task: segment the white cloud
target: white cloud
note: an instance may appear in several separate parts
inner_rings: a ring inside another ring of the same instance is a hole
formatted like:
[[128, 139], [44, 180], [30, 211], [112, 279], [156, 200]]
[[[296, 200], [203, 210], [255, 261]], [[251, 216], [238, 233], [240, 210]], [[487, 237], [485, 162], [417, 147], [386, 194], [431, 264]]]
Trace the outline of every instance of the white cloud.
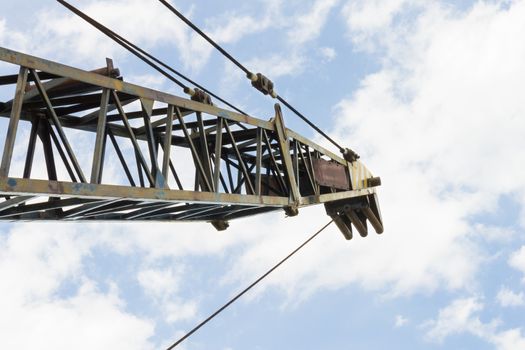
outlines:
[[[509, 231], [498, 226], [488, 226], [471, 220], [478, 215], [496, 211], [500, 195], [525, 192], [525, 181], [521, 167], [525, 162], [523, 136], [525, 107], [518, 91], [525, 90], [525, 42], [518, 39], [525, 28], [525, 2], [517, 2], [505, 8], [480, 2], [461, 14], [456, 13], [432, 4], [421, 8], [421, 15], [399, 24], [388, 20], [381, 30], [392, 34], [382, 69], [366, 77], [352, 97], [341, 101], [337, 107], [333, 136], [358, 151], [369, 168], [384, 181], [379, 193], [386, 230], [382, 236], [370, 235], [365, 239], [358, 238], [348, 243], [344, 242], [335, 228], [331, 228], [313, 243], [314, 247], [298, 255], [250, 295], [255, 296], [266, 288], [279, 287], [295, 302], [319, 290], [340, 288], [354, 284], [392, 296], [434, 291], [438, 289], [476, 289], [475, 278], [481, 264], [487, 262], [484, 252], [476, 243], [479, 239], [479, 230], [489, 230], [493, 236], [505, 235]], [[235, 260], [227, 281], [247, 283], [291, 250], [326, 218], [322, 208], [302, 209], [299, 219], [279, 220], [276, 215], [248, 221], [260, 238], [249, 243], [240, 258]], [[517, 266], [522, 258], [515, 258]], [[264, 232], [258, 228], [264, 224]]]
[[[383, 180], [380, 196], [387, 232], [382, 236], [372, 235], [346, 243], [336, 228], [331, 227], [311, 245], [266, 280], [254, 294], [262, 292], [267, 288], [280, 287], [294, 300], [300, 300], [319, 290], [340, 288], [353, 284], [394, 295], [415, 293], [443, 288], [456, 289], [469, 287], [482, 258], [472, 240], [469, 217], [495, 208], [499, 194], [523, 190], [522, 166], [524, 162], [522, 137], [524, 109], [520, 93], [524, 79], [523, 62], [524, 44], [519, 39], [522, 32], [523, 2], [512, 5], [508, 11], [480, 3], [463, 16], [449, 16], [447, 12], [430, 9], [421, 19], [412, 21], [413, 30], [402, 37], [390, 18], [372, 28], [383, 28], [402, 39], [390, 42], [387, 62], [382, 70], [367, 77], [352, 98], [338, 104], [335, 134], [363, 155], [363, 159]], [[207, 255], [221, 256], [240, 246], [246, 250], [231, 257], [231, 275], [225, 282], [248, 282], [294, 248], [327, 218], [323, 208], [304, 208], [298, 218], [282, 219], [282, 213], [232, 222], [227, 233], [216, 233], [207, 225], [195, 224], [121, 225], [112, 232], [101, 232], [97, 244], [107, 244], [110, 250], [125, 253], [145, 253], [147, 262], [140, 279], [144, 288], [150, 283], [161, 288], [151, 294], [160, 300], [170, 298], [168, 322], [191, 318], [197, 313], [196, 301], [182, 303], [177, 294], [180, 271], [156, 268], [154, 262], [163, 257]], [[37, 272], [26, 281], [18, 281], [7, 300], [22, 298], [51, 298], [61, 282], [79, 273], [83, 260], [94, 243], [79, 241], [70, 244], [76, 249], [53, 254], [53, 244], [68, 244], [66, 236], [63, 243], [26, 241], [44, 247], [37, 251], [3, 253], [10, 257], [24, 256], [23, 264], [14, 266], [16, 259], [4, 259], [2, 272], [12, 280], [18, 276], [16, 271]], [[483, 307], [478, 299], [466, 299], [451, 306], [460, 316], [448, 311], [434, 323], [435, 337], [445, 338], [451, 331], [443, 320], [449, 318], [467, 332], [484, 332], [487, 326], [472, 316]], [[151, 325], [126, 313], [115, 294], [98, 292], [96, 290], [82, 295], [83, 300], [104, 299], [103, 307], [124, 325], [141, 336], [137, 343], [146, 345]], [[283, 54], [252, 61], [251, 65], [272, 78], [300, 73], [304, 66], [304, 57]], [[97, 51], [107, 55], [104, 45], [95, 38], [74, 29], [79, 23], [64, 22], [62, 48], [72, 44], [83, 56], [88, 45], [101, 45]], [[493, 342], [502, 346], [523, 341], [519, 329], [496, 333]], [[510, 263], [525, 271], [525, 248], [516, 253]], [[162, 34], [153, 41], [159, 44], [166, 34], [186, 44], [190, 39], [189, 33]], [[222, 35], [225, 42], [239, 40], [228, 27]], [[129, 34], [138, 40], [146, 40], [142, 33]], [[164, 273], [172, 284], [160, 280]], [[245, 22], [239, 21], [239, 28], [245, 28]], [[74, 34], [83, 40], [73, 42]], [[122, 28], [134, 32], [138, 28]]]
[[331, 10], [338, 4], [339, 0], [317, 0], [312, 6], [309, 11], [294, 18], [293, 20], [294, 24], [288, 34], [289, 39], [292, 43], [300, 45], [312, 40], [318, 37], [327, 20]]
[[508, 350], [525, 349], [525, 338], [520, 329], [510, 329], [510, 330], [504, 331], [499, 333], [492, 338], [492, 343], [496, 346], [498, 350]]
[[492, 344], [499, 350], [509, 350], [520, 349], [525, 346], [525, 338], [522, 334], [520, 329], [517, 328], [505, 330], [498, 330], [500, 320], [493, 320], [489, 323], [485, 323], [480, 320], [478, 314], [484, 307], [483, 303], [476, 297], [467, 298], [454, 300], [451, 304], [440, 310], [437, 319], [426, 322], [423, 327], [428, 329], [426, 335], [428, 340], [441, 342], [450, 335], [467, 333], [477, 337], [487, 342]]
[[[95, 225], [85, 225], [82, 230], [71, 230], [72, 225], [20, 224], [9, 232], [4, 232], [0, 245], [0, 293], [2, 297], [0, 301], [0, 329], [2, 329], [2, 346], [6, 348], [33, 349], [35, 339], [41, 347], [57, 349], [69, 349], [73, 347], [81, 349], [126, 347], [132, 349], [152, 349], [149, 339], [153, 334], [154, 328], [150, 320], [142, 319], [125, 311], [125, 304], [119, 295], [118, 288], [112, 283], [108, 292], [101, 292], [96, 285], [85, 276], [84, 271], [83, 260], [89, 256], [94, 245], [95, 231], [102, 233]], [[72, 289], [66, 292], [61, 288]]]
[[472, 228], [472, 233], [477, 236], [481, 237], [485, 240], [489, 242], [493, 242], [506, 243], [511, 241], [516, 237], [516, 232], [513, 228], [488, 225], [480, 223], [475, 223]]
[[[180, 222], [175, 224], [171, 223], [123, 223], [116, 226], [108, 225], [113, 229], [105, 235], [104, 242], [111, 247], [121, 245], [121, 250], [130, 253], [134, 251], [146, 254], [147, 262], [154, 267], [157, 260], [167, 257], [180, 257], [214, 255], [224, 254], [225, 250], [237, 244], [241, 244], [248, 239], [252, 239], [254, 234], [248, 233], [239, 237], [229, 232], [216, 232], [210, 224], [198, 222]], [[231, 226], [234, 232], [242, 232], [241, 225], [237, 226], [235, 221]], [[129, 237], [124, 243], [121, 239], [122, 235]], [[181, 273], [174, 269], [173, 273], [177, 276]], [[148, 232], [147, 236], [144, 232]]]
[[[377, 286], [391, 280], [397, 290], [409, 292], [422, 288], [468, 288], [482, 257], [472, 240], [469, 217], [496, 209], [498, 195], [525, 191], [525, 182], [519, 164], [525, 163], [524, 144], [521, 134], [525, 127], [525, 121], [517, 116], [525, 114], [522, 98], [515, 92], [524, 89], [525, 66], [521, 63], [525, 57], [525, 44], [517, 38], [524, 29], [525, 2], [517, 2], [508, 9], [479, 3], [460, 17], [432, 7], [412, 24], [410, 33], [393, 42], [383, 69], [367, 77], [353, 97], [339, 103], [334, 136], [340, 140], [350, 140], [367, 165], [384, 180], [380, 193], [386, 229], [383, 239], [388, 249], [383, 250], [381, 243], [372, 250], [380, 257], [368, 264], [360, 263], [359, 256], [353, 255], [354, 264], [364, 267], [362, 281], [372, 283], [374, 275], [380, 275]], [[394, 23], [387, 30], [400, 35]]]
[[329, 62], [333, 60], [337, 55], [337, 53], [334, 48], [330, 47], [321, 47], [319, 50], [320, 53], [326, 62]]
[[166, 310], [166, 321], [172, 323], [180, 321], [189, 320], [194, 319], [197, 313], [197, 303], [194, 301], [189, 301], [185, 300], [180, 302], [172, 301], [168, 302], [165, 306]]
[[141, 75], [126, 75], [126, 81], [134, 84], [147, 87], [152, 89], [163, 90], [163, 88], [168, 82], [167, 78], [159, 74], [143, 74]]
[[122, 311], [122, 301], [115, 295], [101, 293], [84, 286], [77, 295], [65, 299], [45, 301], [33, 301], [25, 305], [14, 308], [2, 309], [8, 312], [0, 321], [0, 326], [3, 330], [2, 343], [5, 348], [34, 349], [33, 340], [37, 339], [42, 348], [67, 349], [74, 347], [79, 349], [112, 348], [123, 346], [130, 349], [153, 349], [152, 345], [148, 340], [153, 334], [153, 323]]
[[411, 3], [417, 2], [412, 0], [374, 0], [370, 1], [360, 0], [350, 0], [344, 7], [342, 14], [345, 16], [349, 30], [353, 31], [368, 32], [373, 32], [383, 30], [391, 26], [395, 15], [403, 11], [404, 7]]
[[[423, 8], [427, 8], [435, 7], [439, 9], [443, 7], [440, 3], [416, 0], [349, 0], [343, 8], [342, 15], [346, 23], [350, 39], [356, 44], [356, 48], [365, 51], [374, 51], [380, 48], [385, 47], [392, 50], [395, 45], [389, 45], [393, 41], [403, 40], [403, 36], [415, 34], [405, 27], [416, 21], [413, 16]], [[402, 17], [404, 14], [408, 19], [399, 23], [397, 32], [393, 33], [391, 30], [397, 17]], [[426, 28], [427, 31], [431, 28]]]
[[137, 278], [143, 289], [149, 294], [158, 299], [164, 300], [174, 294], [179, 290], [179, 286], [181, 282], [183, 272], [181, 267], [176, 271], [171, 268], [149, 268], [139, 271]]
[[[279, 53], [273, 53], [265, 55], [258, 55], [244, 62], [245, 66], [253, 72], [260, 72], [274, 81], [280, 77], [301, 74], [310, 61], [304, 51], [304, 44], [318, 37], [325, 25], [331, 10], [338, 4], [340, 0], [317, 0], [307, 12], [299, 15], [289, 15], [284, 13], [280, 1], [270, 2], [262, 17], [257, 19], [246, 15], [234, 15], [229, 17], [227, 25], [212, 30], [213, 37], [222, 42], [236, 42], [243, 36], [271, 28], [281, 28], [286, 31], [288, 39], [292, 45], [288, 45]], [[227, 92], [239, 85], [241, 79], [236, 79], [228, 65], [224, 73], [223, 84], [226, 88]], [[320, 55], [328, 62], [334, 58], [336, 53], [333, 48], [324, 47], [319, 50]]]
[[[283, 12], [281, 1], [272, 1], [264, 5], [265, 10], [259, 18], [244, 14], [228, 13], [210, 21], [208, 25], [210, 29], [206, 31], [218, 42], [227, 43], [235, 43], [245, 36], [271, 28], [282, 28], [287, 31], [288, 39], [294, 44], [286, 46], [288, 52], [263, 56], [258, 56], [243, 63], [247, 68], [253, 71], [262, 73], [271, 79], [276, 79], [282, 76], [301, 74], [308, 60], [303, 51], [303, 45], [307, 42], [316, 39], [325, 25], [331, 10], [338, 4], [340, 0], [322, 0], [314, 3], [308, 12], [298, 15], [288, 15]], [[224, 86], [227, 86], [227, 90], [232, 90], [232, 84], [238, 86], [240, 79], [233, 78], [235, 75], [228, 65], [224, 73]], [[324, 59], [329, 62], [335, 57], [335, 49], [324, 47], [319, 50]]]
[[472, 297], [471, 298], [459, 299], [455, 300], [448, 306], [440, 310], [437, 319], [429, 321], [426, 325], [429, 329], [426, 334], [428, 339], [438, 341], [442, 341], [447, 337], [453, 334], [458, 334], [468, 332], [478, 335], [483, 332], [484, 324], [477, 318], [473, 316], [475, 314], [483, 309], [483, 303], [476, 298]]
[[250, 16], [244, 15], [237, 16], [229, 14], [228, 17], [229, 19], [226, 25], [222, 26], [219, 26], [211, 32], [210, 36], [218, 43], [233, 43], [237, 41], [241, 38], [248, 33], [256, 32], [262, 29], [267, 27], [269, 21], [262, 22]]
[[0, 46], [24, 51], [29, 45], [30, 41], [30, 37], [23, 32], [15, 30], [11, 30], [11, 29], [7, 27], [6, 20], [0, 17]]
[[[45, 9], [36, 14], [36, 20], [32, 28], [27, 28], [22, 34], [5, 27], [5, 21], [0, 21], [0, 42], [5, 41], [11, 48], [41, 57], [64, 61], [69, 64], [92, 64], [103, 65], [105, 56], [120, 59], [131, 55], [124, 49], [89, 24], [67, 10], [58, 5], [51, 10]], [[187, 69], [198, 70], [206, 63], [212, 50], [209, 44], [189, 30], [181, 21], [177, 21], [175, 17], [160, 4], [156, 2], [145, 7], [144, 2], [139, 0], [115, 0], [111, 1], [93, 1], [80, 8], [83, 12], [139, 46], [147, 50], [156, 46], [173, 47]]]
[[287, 55], [273, 54], [267, 57], [260, 57], [254, 58], [246, 62], [246, 66], [251, 68], [253, 72], [260, 72], [270, 79], [276, 79], [283, 76], [294, 75], [300, 74], [304, 68], [305, 62], [305, 58], [298, 53], [293, 53], [289, 56]]
[[275, 0], [271, 1], [266, 1], [263, 5], [264, 9], [259, 17], [255, 17], [248, 14], [241, 14], [234, 12], [227, 12], [218, 16], [218, 17], [207, 20], [207, 23], [205, 32], [209, 34], [212, 39], [216, 42], [230, 44], [235, 43], [246, 36], [263, 31], [271, 27], [278, 26], [282, 12], [280, 0]]
[[524, 274], [524, 282], [525, 280], [525, 246], [522, 246], [520, 249], [513, 253], [509, 260], [509, 265], [520, 271]]
[[402, 327], [407, 324], [409, 320], [403, 316], [401, 315], [396, 315], [395, 320], [395, 327], [398, 328]]
[[178, 294], [184, 275], [184, 268], [179, 265], [177, 269], [169, 268], [160, 268], [148, 267], [138, 272], [137, 278], [141, 286], [146, 294], [150, 295], [158, 306], [165, 318], [167, 322], [172, 323], [184, 320], [189, 320], [195, 317], [197, 310], [197, 302], [188, 298], [184, 299]]
[[[45, 298], [57, 289], [64, 278], [74, 276], [81, 268], [81, 257], [88, 252], [89, 242], [81, 239], [77, 241], [64, 230], [59, 227], [43, 226], [37, 231], [36, 225], [20, 225], [12, 230], [10, 235], [2, 243], [0, 257], [0, 274], [5, 290], [2, 294], [5, 298], [0, 298], [0, 305], [4, 303], [16, 303], [23, 304], [34, 298]], [[22, 279], [18, 276], [28, 276]], [[51, 230], [56, 231], [53, 235]]]
[[500, 305], [504, 307], [515, 306], [521, 306], [525, 305], [525, 299], [524, 294], [523, 292], [517, 293], [504, 286], [499, 290], [499, 291], [496, 298]]
[[[224, 241], [210, 239], [217, 234], [208, 224], [205, 229], [209, 234], [209, 249], [201, 250], [190, 237], [195, 237], [193, 232], [173, 234], [173, 225], [160, 225], [161, 231], [147, 225], [153, 231], [145, 235], [144, 224], [124, 225], [119, 231], [115, 225], [71, 224], [22, 224], [3, 234], [0, 240], [0, 295], [0, 310], [0, 327], [5, 335], [1, 339], [7, 348], [26, 348], [22, 345], [28, 339], [40, 339], [40, 343], [55, 349], [69, 348], [79, 339], [84, 339], [79, 349], [114, 348], [123, 345], [132, 349], [149, 349], [153, 347], [150, 339], [155, 335], [155, 323], [162, 318], [149, 319], [134, 315], [126, 310], [127, 306], [124, 300], [119, 294], [119, 288], [128, 288], [124, 285], [119, 286], [105, 277], [110, 287], [108, 292], [102, 292], [96, 284], [86, 276], [86, 262], [96, 249], [125, 256], [136, 255], [143, 257], [144, 266], [137, 270], [132, 268], [128, 273], [135, 274], [139, 285], [146, 296], [150, 297], [167, 323], [191, 320], [197, 316], [198, 302], [181, 294], [180, 290], [183, 279], [187, 279], [186, 270], [179, 263], [176, 268], [158, 267], [159, 259], [191, 254], [221, 253]], [[223, 235], [227, 242], [233, 243], [236, 238]], [[88, 331], [93, 333], [85, 340]], [[126, 226], [135, 228], [128, 232]], [[34, 344], [27, 343], [28, 350]], [[165, 244], [165, 250], [158, 248]], [[142, 245], [142, 241], [150, 243]]]

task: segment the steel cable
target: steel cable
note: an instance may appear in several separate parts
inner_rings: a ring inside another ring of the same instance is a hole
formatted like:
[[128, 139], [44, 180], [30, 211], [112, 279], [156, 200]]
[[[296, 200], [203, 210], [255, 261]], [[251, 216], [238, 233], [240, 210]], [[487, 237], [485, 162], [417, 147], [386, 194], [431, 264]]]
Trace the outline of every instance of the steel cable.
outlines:
[[153, 61], [185, 80], [197, 87], [231, 108], [244, 115], [248, 114], [233, 105], [181, 73], [157, 58], [108, 28], [87, 15], [72, 5], [63, 0], [56, 0], [61, 4], [74, 13], [96, 28], [104, 34], [122, 46], [144, 62], [149, 65], [170, 80], [178, 85], [186, 91], [188, 87], [165, 71], [149, 60]]
[[334, 145], [343, 153], [346, 150], [341, 146], [334, 140], [324, 132], [316, 125], [312, 122], [306, 117], [298, 111], [279, 95], [277, 95], [277, 99], [281, 102], [294, 113], [311, 127], [318, 132]]
[[[254, 75], [250, 71], [230, 54], [212, 39], [193, 23], [180, 12], [165, 0], [158, 0], [166, 7], [180, 19], [207, 41], [220, 52], [249, 76]], [[319, 133], [335, 146], [343, 153], [346, 150], [334, 140], [330, 137], [311, 121], [280, 96], [275, 97], [300, 118], [316, 131]]]
[[[216, 95], [176, 70], [113, 31], [96, 21], [65, 1], [63, 0], [56, 0], [61, 4], [122, 46], [133, 54], [185, 90], [189, 88], [155, 64], [149, 60], [151, 60], [172, 72], [183, 79], [196, 86], [210, 95], [242, 114], [247, 115], [246, 113]], [[166, 350], [173, 349], [227, 308], [242, 296], [254, 287], [316, 237], [330, 225], [334, 221], [331, 220], [316, 232], [279, 262], [222, 306], [170, 346]], [[251, 72], [183, 15], [167, 2], [164, 0], [158, 0], [162, 3], [189, 26], [198, 33], [213, 46], [248, 75], [252, 73]], [[298, 111], [285, 100], [281, 96], [277, 95], [277, 99], [309, 125], [311, 127], [322, 135], [343, 152], [344, 149], [312, 122]]]
[[165, 0], [158, 0], [163, 4], [172, 12], [190, 27], [200, 35], [213, 46], [225, 56], [247, 74], [251, 72], [226, 51], [206, 34], [181, 13]]
[[243, 295], [255, 286], [276, 269], [311, 241], [329, 226], [334, 220], [331, 220], [315, 233], [311, 236], [298, 247], [289, 254], [256, 280], [243, 290], [237, 294], [221, 307], [200, 323], [192, 329], [165, 350], [171, 350], [177, 346], [189, 337], [199, 329], [227, 308], [237, 300]]

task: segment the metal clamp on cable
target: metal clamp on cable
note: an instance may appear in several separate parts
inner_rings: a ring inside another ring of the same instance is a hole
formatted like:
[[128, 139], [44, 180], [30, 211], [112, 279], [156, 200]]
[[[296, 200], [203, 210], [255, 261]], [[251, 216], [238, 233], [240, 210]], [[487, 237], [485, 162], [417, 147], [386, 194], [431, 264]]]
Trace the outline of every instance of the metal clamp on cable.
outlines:
[[348, 148], [345, 148], [342, 152], [342, 154], [345, 160], [352, 163], [353, 162], [354, 162], [361, 157], [358, 154], [352, 150]]
[[202, 90], [197, 88], [193, 89], [185, 86], [184, 91], [185, 93], [191, 96], [191, 100], [202, 103], [210, 105], [213, 105], [210, 95], [205, 92]]
[[260, 73], [254, 74], [250, 72], [248, 73], [247, 74], [247, 78], [250, 79], [252, 86], [254, 87], [265, 95], [269, 95], [273, 98], [277, 98], [277, 93], [273, 90], [274, 86], [273, 82], [266, 77]]

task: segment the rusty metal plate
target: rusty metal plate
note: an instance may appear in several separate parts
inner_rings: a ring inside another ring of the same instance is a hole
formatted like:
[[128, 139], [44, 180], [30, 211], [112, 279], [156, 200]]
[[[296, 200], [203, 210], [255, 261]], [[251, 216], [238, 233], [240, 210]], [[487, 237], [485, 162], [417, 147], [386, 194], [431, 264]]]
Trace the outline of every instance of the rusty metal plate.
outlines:
[[327, 161], [323, 159], [313, 159], [314, 174], [315, 180], [319, 185], [331, 187], [339, 189], [348, 190], [350, 189], [350, 183], [348, 174], [345, 167], [339, 163]]

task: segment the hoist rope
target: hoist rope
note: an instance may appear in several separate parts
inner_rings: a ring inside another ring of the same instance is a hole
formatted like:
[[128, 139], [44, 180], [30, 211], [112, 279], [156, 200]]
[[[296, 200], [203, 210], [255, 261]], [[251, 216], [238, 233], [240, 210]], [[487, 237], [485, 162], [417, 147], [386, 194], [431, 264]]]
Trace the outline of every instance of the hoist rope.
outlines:
[[311, 241], [329, 226], [334, 220], [331, 220], [326, 224], [294, 250], [270, 269], [262, 275], [256, 280], [243, 290], [237, 294], [226, 303], [201, 322], [171, 345], [165, 350], [169, 350], [173, 349], [189, 337], [199, 329], [227, 308], [247, 292], [255, 286], [276, 269]]
[[[224, 49], [206, 34], [192, 22], [165, 0], [158, 0], [180, 19], [207, 41], [220, 52], [239, 68], [248, 76], [254, 75], [243, 65]], [[330, 142], [338, 148], [342, 153], [346, 150], [323, 131], [316, 125], [285, 100], [281, 95], [274, 96], [294, 113], [316, 131], [326, 138]]]
[[[192, 84], [241, 114], [246, 115], [248, 114], [232, 104], [213, 93], [167, 64], [139, 47], [87, 15], [72, 5], [63, 0], [56, 0], [61, 4], [93, 26], [126, 49], [144, 62], [149, 65], [170, 80], [185, 90], [189, 88], [179, 80], [158, 66], [157, 64], [172, 72], [181, 78]], [[156, 62], [156, 64], [150, 61]]]
[[291, 105], [282, 97], [279, 95], [277, 95], [277, 99], [281, 102], [289, 109], [305, 122], [311, 127], [323, 136], [330, 142], [339, 149], [341, 153], [345, 152], [345, 148], [341, 146], [334, 140], [324, 132], [316, 125], [312, 122], [305, 116], [302, 114]]
[[208, 42], [219, 51], [232, 62], [236, 65], [247, 74], [251, 72], [245, 67], [225, 50], [212, 39], [193, 23], [181, 13], [171, 5], [171, 4], [164, 0], [158, 0], [163, 4], [172, 12]]

